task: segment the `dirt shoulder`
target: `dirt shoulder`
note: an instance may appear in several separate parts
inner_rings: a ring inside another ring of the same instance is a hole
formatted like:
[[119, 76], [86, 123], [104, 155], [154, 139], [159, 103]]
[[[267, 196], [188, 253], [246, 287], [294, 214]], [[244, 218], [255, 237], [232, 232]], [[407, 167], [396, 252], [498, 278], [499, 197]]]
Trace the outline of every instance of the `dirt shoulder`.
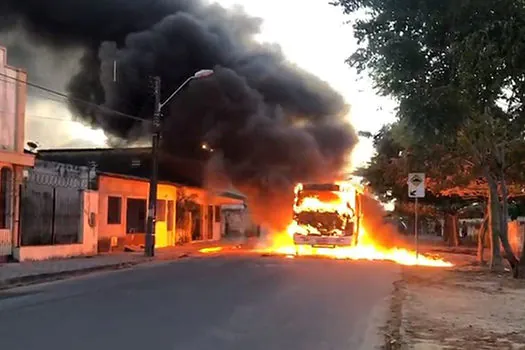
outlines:
[[459, 263], [454, 269], [442, 269], [415, 267], [404, 268], [402, 281], [397, 285], [391, 308], [392, 315], [387, 336], [387, 348], [394, 349], [416, 349], [420, 350], [457, 349], [469, 350], [494, 349], [525, 349], [525, 294], [525, 281], [512, 279], [509, 274], [493, 274], [474, 266]]

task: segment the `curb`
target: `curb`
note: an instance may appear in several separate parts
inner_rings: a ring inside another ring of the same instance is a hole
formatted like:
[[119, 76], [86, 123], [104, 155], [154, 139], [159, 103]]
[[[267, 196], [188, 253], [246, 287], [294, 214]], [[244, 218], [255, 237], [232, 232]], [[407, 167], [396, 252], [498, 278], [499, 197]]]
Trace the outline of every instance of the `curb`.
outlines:
[[50, 273], [35, 274], [19, 277], [11, 278], [4, 280], [0, 280], [0, 291], [2, 291], [14, 288], [54, 281], [63, 280], [68, 278], [87, 275], [91, 273], [98, 272], [115, 270], [126, 269], [142, 264], [155, 261], [175, 261], [181, 259], [195, 258], [216, 255], [214, 254], [195, 255], [195, 249], [190, 250], [182, 251], [176, 254], [167, 255], [163, 257], [158, 255], [152, 258], [137, 259], [137, 260], [97, 266]]
[[397, 350], [404, 349], [406, 345], [403, 338], [403, 304], [405, 301], [405, 293], [406, 283], [403, 275], [402, 278], [393, 283], [394, 288], [391, 295], [390, 305], [388, 319], [387, 323], [384, 327], [384, 344], [383, 349], [388, 350]]
[[113, 270], [126, 269], [134, 266], [152, 261], [151, 259], [145, 260], [131, 261], [105, 265], [91, 267], [51, 273], [37, 274], [19, 277], [11, 278], [0, 282], [0, 291], [14, 288], [53, 281], [62, 280], [67, 278], [81, 276], [96, 272]]

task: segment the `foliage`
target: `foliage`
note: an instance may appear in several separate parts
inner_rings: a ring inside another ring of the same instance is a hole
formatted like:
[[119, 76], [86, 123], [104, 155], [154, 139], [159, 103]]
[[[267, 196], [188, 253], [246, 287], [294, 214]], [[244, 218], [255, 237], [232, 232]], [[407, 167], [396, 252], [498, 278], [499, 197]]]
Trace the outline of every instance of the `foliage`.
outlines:
[[177, 190], [176, 211], [176, 219], [177, 227], [186, 227], [187, 215], [189, 213], [198, 210], [197, 195], [193, 194], [188, 195], [184, 189], [180, 188]]
[[[367, 14], [354, 25], [355, 35], [361, 46], [347, 61], [359, 71], [368, 71], [374, 79], [377, 89], [383, 94], [394, 97], [399, 103], [399, 116], [406, 129], [410, 129], [417, 145], [424, 141], [467, 150], [470, 154], [465, 158], [475, 165], [485, 161], [492, 168], [499, 160], [510, 140], [523, 140], [523, 121], [525, 114], [525, 62], [522, 58], [525, 53], [525, 10], [524, 1], [506, 0], [488, 0], [481, 2], [466, 0], [419, 0], [341, 0], [334, 3], [343, 7], [346, 13], [360, 11]], [[453, 139], [460, 135], [458, 142]]]
[[444, 211], [448, 211], [448, 207], [453, 211], [458, 210], [466, 203], [457, 195], [446, 196], [442, 194], [443, 191], [459, 184], [468, 184], [474, 177], [470, 163], [465, 161], [462, 154], [459, 150], [455, 152], [444, 144], [423, 144], [417, 145], [414, 140], [410, 138], [410, 133], [405, 131], [404, 127], [398, 122], [383, 127], [379, 133], [374, 136], [374, 144], [376, 153], [366, 167], [358, 170], [358, 174], [364, 177], [377, 195], [383, 200], [388, 201], [394, 199], [404, 202], [408, 201], [407, 176], [409, 172], [425, 172], [427, 177], [427, 191], [426, 198], [422, 199], [421, 203], [437, 206]]
[[[414, 170], [414, 159], [435, 181], [431, 186], [437, 194], [452, 184], [458, 189], [481, 178], [485, 180], [490, 205], [489, 226], [493, 233], [493, 253], [498, 252], [500, 237], [511, 264], [515, 265], [508, 244], [506, 223], [509, 197], [507, 181], [520, 182], [523, 150], [525, 146], [524, 138], [525, 104], [525, 43], [525, 0], [487, 0], [483, 1], [461, 0], [338, 0], [333, 3], [342, 7], [347, 14], [360, 13], [362, 17], [354, 23], [354, 31], [360, 47], [347, 61], [360, 72], [367, 71], [372, 77], [379, 92], [397, 99], [399, 123], [410, 137], [406, 155], [402, 158], [375, 156], [368, 171], [368, 177], [378, 178], [380, 171], [390, 172], [404, 161], [406, 170]], [[382, 140], [393, 145], [388, 136]], [[378, 151], [385, 145], [375, 144]]]
[[525, 8], [522, 0], [486, 0], [482, 2], [467, 0], [341, 0], [334, 3], [343, 7], [346, 13], [366, 13], [354, 25], [355, 36], [361, 46], [347, 61], [360, 71], [368, 70], [374, 79], [377, 89], [382, 93], [396, 98], [399, 103], [399, 114], [409, 122], [423, 137], [433, 137], [455, 131], [470, 115], [482, 113], [486, 107], [493, 107], [498, 100], [511, 108], [515, 116], [523, 115], [523, 101], [525, 89], [525, 63], [521, 58], [525, 52], [525, 44], [522, 40], [525, 30]]

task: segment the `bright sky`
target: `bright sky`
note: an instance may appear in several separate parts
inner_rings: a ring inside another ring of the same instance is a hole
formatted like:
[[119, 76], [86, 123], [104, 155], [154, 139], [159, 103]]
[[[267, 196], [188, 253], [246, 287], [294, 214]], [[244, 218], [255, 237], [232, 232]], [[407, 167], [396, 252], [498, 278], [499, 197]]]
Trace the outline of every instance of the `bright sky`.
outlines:
[[[372, 89], [369, 79], [360, 77], [343, 61], [358, 47], [353, 37], [352, 26], [344, 23], [350, 19], [344, 16], [341, 9], [330, 5], [328, 0], [215, 0], [225, 7], [241, 4], [249, 14], [262, 18], [264, 21], [260, 40], [280, 44], [288, 59], [326, 81], [335, 89], [340, 92], [351, 106], [351, 111], [349, 117], [356, 130], [375, 132], [385, 123], [392, 121], [394, 103], [388, 99], [377, 96]], [[357, 166], [367, 161], [374, 152], [370, 140], [362, 140], [354, 152], [352, 159], [353, 166]], [[86, 133], [84, 127], [75, 128], [73, 137], [93, 139], [95, 135]]]

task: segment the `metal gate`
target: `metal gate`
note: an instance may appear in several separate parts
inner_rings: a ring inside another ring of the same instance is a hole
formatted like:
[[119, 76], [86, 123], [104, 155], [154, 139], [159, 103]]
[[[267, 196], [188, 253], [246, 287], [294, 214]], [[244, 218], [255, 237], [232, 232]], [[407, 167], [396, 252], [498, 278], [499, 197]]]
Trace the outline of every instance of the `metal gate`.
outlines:
[[11, 255], [12, 251], [13, 223], [12, 217], [13, 197], [13, 180], [14, 178], [12, 169], [5, 166], [0, 166], [0, 257]]
[[22, 186], [20, 197], [20, 245], [25, 246], [66, 244], [81, 243], [81, 223], [83, 215], [83, 203], [82, 198], [83, 192], [87, 187], [88, 173], [87, 168], [44, 161], [37, 161], [34, 168], [29, 171], [29, 175]]

